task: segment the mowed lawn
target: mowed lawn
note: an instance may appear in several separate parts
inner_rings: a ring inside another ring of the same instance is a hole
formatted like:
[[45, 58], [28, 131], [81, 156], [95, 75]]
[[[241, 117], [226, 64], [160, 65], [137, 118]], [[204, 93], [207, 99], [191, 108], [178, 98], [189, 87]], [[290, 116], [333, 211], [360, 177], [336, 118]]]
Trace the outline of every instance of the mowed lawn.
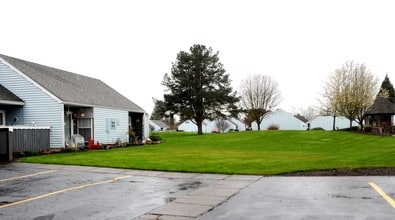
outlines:
[[346, 132], [318, 131], [254, 131], [250, 132], [241, 132], [218, 134], [207, 134], [199, 136], [191, 133], [159, 133], [166, 142], [156, 145], [150, 145], [93, 151], [55, 154], [22, 158], [18, 161], [25, 162], [79, 165], [150, 170], [236, 174], [252, 174], [267, 175], [280, 174], [299, 171], [325, 170], [349, 168], [362, 168], [395, 167], [395, 137], [370, 135]]

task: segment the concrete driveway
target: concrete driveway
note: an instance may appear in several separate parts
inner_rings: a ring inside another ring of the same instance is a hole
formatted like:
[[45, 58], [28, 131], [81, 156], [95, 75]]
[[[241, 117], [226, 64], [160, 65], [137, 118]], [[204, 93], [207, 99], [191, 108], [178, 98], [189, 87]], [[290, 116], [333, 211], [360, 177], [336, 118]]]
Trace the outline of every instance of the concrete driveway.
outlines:
[[392, 199], [395, 195], [395, 177], [273, 177], [209, 174], [180, 173], [85, 167], [14, 163], [0, 166], [0, 219], [33, 219], [37, 220], [52, 219], [207, 219], [364, 219], [395, 219], [395, 204]]

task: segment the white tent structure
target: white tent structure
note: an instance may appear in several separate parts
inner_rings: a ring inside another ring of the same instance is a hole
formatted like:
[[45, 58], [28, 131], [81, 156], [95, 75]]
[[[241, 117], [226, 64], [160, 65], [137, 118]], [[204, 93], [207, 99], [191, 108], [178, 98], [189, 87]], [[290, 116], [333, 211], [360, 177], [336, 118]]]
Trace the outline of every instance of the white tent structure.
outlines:
[[[227, 124], [226, 129], [223, 131], [227, 132], [231, 130], [245, 131], [246, 129], [246, 127], [244, 123], [237, 119], [232, 117], [227, 119], [223, 122]], [[219, 131], [220, 130], [217, 125], [217, 120], [213, 120], [208, 123], [206, 128], [207, 130], [207, 132]]]
[[[309, 121], [307, 122], [310, 123], [310, 129], [318, 128], [322, 128], [325, 130], [333, 130], [333, 120], [334, 120], [333, 116], [316, 116], [316, 117]], [[349, 128], [350, 124], [350, 120], [343, 116], [336, 116], [335, 121], [335, 129], [337, 130], [342, 129]], [[357, 122], [353, 121], [352, 124], [352, 126], [359, 126]]]
[[[180, 131], [191, 132], [197, 132], [198, 130], [198, 126], [197, 128], [196, 122], [195, 122], [191, 120], [187, 120], [183, 122], [178, 126], [178, 130]], [[211, 121], [207, 120], [204, 120], [202, 124], [202, 131], [205, 132], [210, 132], [207, 129], [207, 124]]]
[[[307, 125], [299, 119], [295, 117], [291, 114], [282, 109], [278, 109], [273, 112], [271, 112], [266, 115], [261, 123], [260, 129], [262, 130], [266, 130], [271, 126], [276, 126], [281, 130], [305, 130], [307, 129]], [[258, 127], [256, 122], [252, 122], [252, 129], [256, 131]]]

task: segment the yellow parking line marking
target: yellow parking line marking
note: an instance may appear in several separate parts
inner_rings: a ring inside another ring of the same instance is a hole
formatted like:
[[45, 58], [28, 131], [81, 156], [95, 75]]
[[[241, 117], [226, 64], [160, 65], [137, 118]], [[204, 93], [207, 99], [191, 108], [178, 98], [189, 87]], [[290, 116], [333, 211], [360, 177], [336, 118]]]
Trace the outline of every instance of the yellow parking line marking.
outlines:
[[5, 179], [1, 179], [0, 182], [0, 183], [3, 182], [15, 180], [20, 179], [26, 178], [34, 176], [46, 174], [51, 173], [56, 171], [58, 170], [47, 170], [49, 171], [45, 171], [31, 174], [22, 176], [14, 177]]
[[21, 204], [32, 201], [40, 199], [54, 195], [62, 193], [69, 191], [76, 190], [88, 187], [99, 185], [112, 182], [126, 178], [130, 177], [130, 175], [126, 176], [123, 176], [108, 180], [94, 183], [83, 185], [78, 186], [65, 189], [37, 196], [23, 200], [3, 205], [0, 205], [0, 209], [3, 208], [16, 205]]
[[395, 207], [395, 201], [389, 196], [378, 186], [374, 183], [373, 182], [369, 182], [370, 186], [378, 192], [394, 209]]

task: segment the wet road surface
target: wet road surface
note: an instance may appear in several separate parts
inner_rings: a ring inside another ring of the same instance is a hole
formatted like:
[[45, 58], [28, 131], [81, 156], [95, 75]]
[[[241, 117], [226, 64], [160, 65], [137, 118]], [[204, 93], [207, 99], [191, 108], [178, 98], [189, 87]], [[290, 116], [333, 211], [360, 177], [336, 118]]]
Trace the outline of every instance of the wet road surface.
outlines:
[[374, 184], [380, 188], [385, 194], [391, 198], [395, 198], [395, 177], [266, 177], [252, 184], [245, 188], [236, 195], [220, 206], [198, 218], [199, 220], [208, 219], [319, 219], [335, 219], [339, 220], [344, 219], [395, 219], [395, 203], [384, 199], [370, 184]]
[[262, 177], [256, 176], [238, 176], [215, 174], [204, 174], [146, 171], [72, 166], [14, 163], [7, 165], [0, 166], [0, 219], [32, 219], [36, 220], [63, 219], [155, 219], [180, 217], [182, 219], [193, 219], [220, 204], [243, 188]]
[[395, 177], [273, 177], [209, 174], [180, 173], [85, 167], [15, 163], [0, 166], [0, 219], [32, 219], [36, 220], [65, 219], [221, 219], [395, 219]]

